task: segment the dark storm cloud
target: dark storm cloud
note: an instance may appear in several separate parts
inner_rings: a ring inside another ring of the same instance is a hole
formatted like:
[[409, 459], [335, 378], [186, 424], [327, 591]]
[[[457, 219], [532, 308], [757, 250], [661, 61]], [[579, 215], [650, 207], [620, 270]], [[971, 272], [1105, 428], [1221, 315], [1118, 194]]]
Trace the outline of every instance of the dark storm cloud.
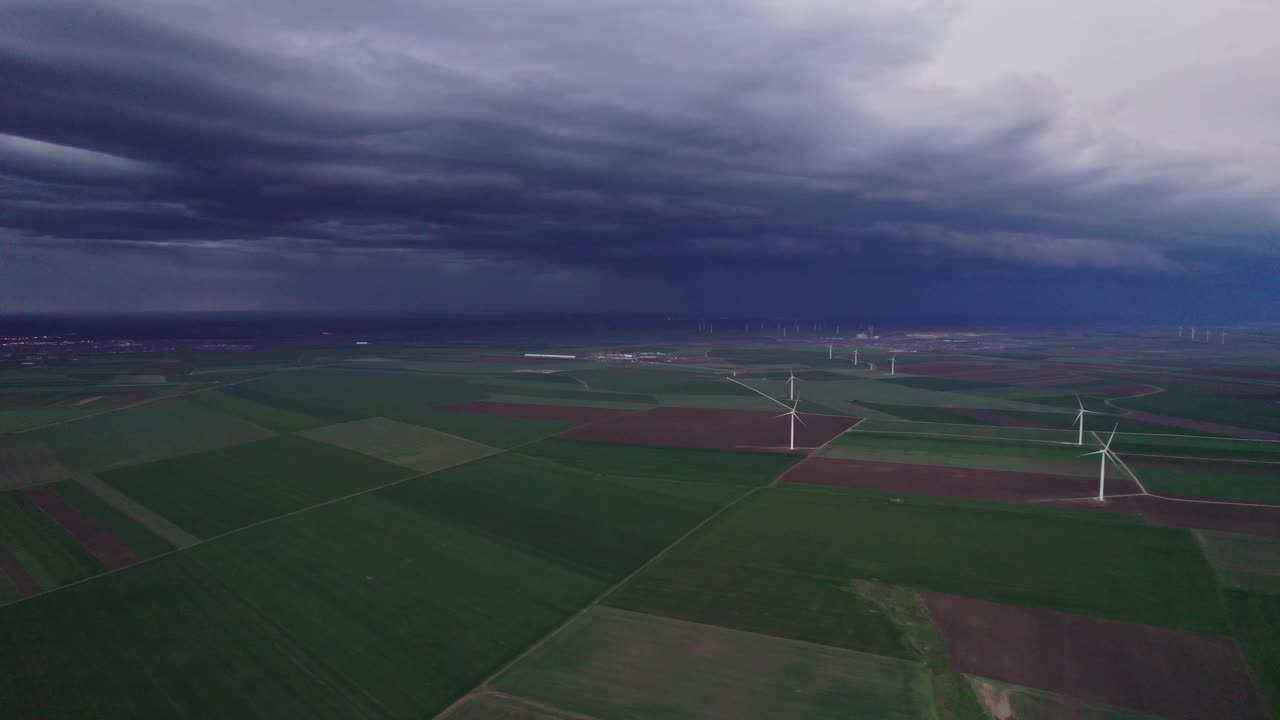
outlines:
[[1186, 260], [1206, 246], [1275, 257], [1276, 208], [1252, 179], [1215, 160], [1105, 137], [1072, 122], [1060, 91], [1036, 78], [1008, 78], [979, 93], [924, 86], [912, 77], [947, 27], [951, 4], [523, 2], [417, 3], [141, 2], [124, 5], [17, 0], [0, 7], [0, 233], [4, 301], [14, 309], [72, 309], [101, 297], [129, 308], [293, 306], [352, 299], [374, 308], [396, 308], [396, 294], [434, 301], [483, 286], [506, 291], [509, 305], [535, 292], [590, 293], [625, 277], [632, 287], [659, 287], [702, 270], [839, 267], [943, 272], [964, 257], [999, 266], [1180, 274], [1212, 266]]

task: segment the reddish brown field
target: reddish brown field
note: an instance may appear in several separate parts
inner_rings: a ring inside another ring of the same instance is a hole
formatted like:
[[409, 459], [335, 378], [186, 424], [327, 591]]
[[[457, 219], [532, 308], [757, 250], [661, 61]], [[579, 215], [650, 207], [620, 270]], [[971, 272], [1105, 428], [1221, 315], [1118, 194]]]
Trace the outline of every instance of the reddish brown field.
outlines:
[[57, 481], [66, 477], [71, 473], [45, 445], [29, 445], [25, 446], [0, 447], [0, 490]]
[[[1097, 482], [1090, 478], [1061, 475], [855, 460], [815, 457], [795, 466], [784, 478], [785, 482], [888, 491], [893, 492], [979, 499], [1003, 502], [1023, 502], [1033, 500], [1086, 497], [1096, 494]], [[1137, 486], [1127, 478], [1118, 478], [1109, 483], [1115, 493], [1137, 492]]]
[[14, 395], [0, 396], [0, 409], [18, 408], [29, 407], [41, 404], [47, 399], [47, 396], [40, 395], [20, 394]]
[[1128, 419], [1215, 434], [1249, 439], [1268, 440], [1280, 440], [1280, 433], [1242, 428], [1210, 422], [1156, 414], [1139, 411], [1132, 411], [1123, 416]]
[[[1065, 423], [1061, 426], [1053, 426], [1046, 423], [1004, 415], [1000, 413], [983, 409], [946, 407], [944, 409], [947, 413], [975, 419], [985, 422], [1008, 427], [1024, 427], [1046, 429], [1066, 429]], [[1063, 416], [1068, 419], [1071, 416]]]
[[[699, 408], [661, 407], [637, 413], [633, 413], [566, 432], [560, 437], [597, 441], [709, 449], [775, 451], [786, 452], [789, 438], [789, 419], [771, 411]], [[796, 424], [796, 452], [806, 451], [823, 445], [858, 422], [859, 418], [801, 413], [805, 425]]]
[[37, 582], [7, 549], [4, 545], [0, 545], [0, 575], [4, 576], [26, 597], [40, 592], [41, 588]]
[[474, 401], [438, 407], [434, 409], [456, 412], [533, 419], [539, 419], [578, 423], [588, 423], [611, 419], [636, 411], [621, 409], [554, 405], [492, 402], [486, 401]]
[[1143, 383], [1129, 383], [1127, 384], [1116, 384], [1092, 387], [1086, 388], [1081, 391], [1082, 394], [1099, 395], [1105, 395], [1115, 397], [1125, 397], [1129, 396], [1153, 393], [1161, 389], [1159, 387]]
[[954, 665], [961, 672], [1054, 692], [1083, 700], [1127, 708], [1173, 720], [1205, 720], [1209, 719], [1262, 720], [1268, 717], [1240, 649], [1232, 638], [1038, 609], [1025, 608], [925, 591], [922, 596], [945, 640]]
[[26, 487], [21, 492], [24, 497], [38, 507], [69, 533], [83, 547], [109, 570], [116, 569], [137, 563], [140, 559], [129, 547], [104, 530], [96, 526], [87, 518], [47, 487]]
[[1257, 535], [1280, 537], [1280, 507], [1220, 504], [1204, 502], [1187, 502], [1147, 496], [1108, 498], [1105, 510], [1140, 515], [1151, 524]]

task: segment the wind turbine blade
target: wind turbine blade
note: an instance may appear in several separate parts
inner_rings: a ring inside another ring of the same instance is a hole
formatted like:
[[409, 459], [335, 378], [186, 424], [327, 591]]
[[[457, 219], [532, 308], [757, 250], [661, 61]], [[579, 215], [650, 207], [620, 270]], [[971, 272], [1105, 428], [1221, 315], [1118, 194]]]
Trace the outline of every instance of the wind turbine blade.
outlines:
[[1118, 422], [1113, 428], [1108, 440], [1104, 446], [1104, 450], [1108, 451], [1111, 444], [1118, 429]]
[[1092, 456], [1093, 455], [1103, 454], [1107, 451], [1103, 450], [1096, 451], [1085, 453], [1080, 455], [1080, 457]]
[[803, 426], [807, 427], [807, 423], [804, 422], [799, 413], [795, 413], [795, 419]]
[[1074, 426], [1081, 422], [1083, 417], [1083, 410], [1077, 414], [1072, 422], [1072, 426]]
[[1078, 405], [1081, 412], [1084, 412], [1085, 410], [1083, 406], [1082, 401], [1078, 393], [1074, 395], [1077, 400]]

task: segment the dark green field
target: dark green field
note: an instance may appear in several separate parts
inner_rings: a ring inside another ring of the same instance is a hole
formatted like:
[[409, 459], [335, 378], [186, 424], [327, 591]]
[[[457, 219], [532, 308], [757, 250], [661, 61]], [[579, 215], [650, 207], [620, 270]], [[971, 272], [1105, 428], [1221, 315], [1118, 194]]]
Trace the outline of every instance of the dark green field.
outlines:
[[292, 432], [311, 428], [326, 424], [326, 420], [298, 412], [257, 402], [248, 398], [235, 395], [220, 391], [208, 391], [191, 394], [188, 398], [191, 402], [228, 414], [236, 416], [262, 427], [279, 432]]
[[557, 439], [553, 438], [519, 449], [519, 453], [524, 456], [542, 458], [560, 465], [591, 473], [640, 477], [651, 477], [712, 483], [755, 485], [767, 484], [784, 472], [796, 462], [795, 457], [711, 450], [649, 447], [640, 445]]
[[174, 546], [133, 519], [102, 501], [76, 481], [68, 480], [48, 486], [71, 506], [82, 514], [98, 527], [106, 531], [129, 547], [141, 558], [147, 558], [172, 550]]
[[1236, 634], [1248, 657], [1260, 690], [1268, 702], [1273, 717], [1280, 717], [1280, 594], [1223, 590], [1223, 596]]
[[16, 492], [0, 492], [0, 542], [16, 559], [43, 589], [51, 589], [101, 572], [102, 566], [67, 533], [42, 511]]
[[279, 515], [413, 475], [413, 471], [354, 452], [295, 436], [281, 436], [246, 445], [213, 451], [102, 473], [101, 479], [195, 535], [206, 538]]
[[724, 514], [665, 557], [661, 563], [684, 568], [701, 563], [710, 574], [723, 564], [739, 564], [839, 583], [851, 578], [864, 578], [1004, 602], [1207, 632], [1227, 631], [1213, 572], [1188, 531], [1096, 520], [1088, 513], [1039, 512], [1035, 508], [965, 505], [962, 512], [948, 504], [780, 485], [759, 492]]
[[[1254, 471], [1231, 472], [1232, 466], [1226, 463], [1209, 469], [1194, 463], [1178, 463], [1172, 460], [1164, 460], [1158, 465], [1128, 464], [1150, 493], [1276, 504], [1280, 506], [1280, 466], [1275, 466], [1278, 472], [1272, 473]], [[1243, 466], [1244, 471], [1258, 466]]]

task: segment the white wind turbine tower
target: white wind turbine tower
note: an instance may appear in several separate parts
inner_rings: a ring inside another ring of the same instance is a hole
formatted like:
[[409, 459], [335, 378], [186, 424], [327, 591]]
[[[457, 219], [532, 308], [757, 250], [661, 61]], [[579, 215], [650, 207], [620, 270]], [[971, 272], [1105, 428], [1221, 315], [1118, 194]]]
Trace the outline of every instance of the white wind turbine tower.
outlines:
[[829, 353], [828, 358], [829, 360], [833, 359], [833, 345], [829, 344], [828, 349], [829, 349]]
[[799, 399], [795, 399], [794, 403], [790, 410], [786, 413], [781, 414], [775, 417], [783, 417], [788, 416], [791, 418], [790, 425], [790, 437], [789, 450], [795, 450], [795, 424], [798, 420], [802, 425], [806, 425], [800, 417], [797, 411]]
[[789, 377], [787, 381], [789, 389], [789, 400], [797, 400], [795, 390], [795, 383], [802, 380], [794, 375], [792, 367], [789, 371]]
[[1116, 425], [1102, 449], [1082, 455], [1082, 457], [1092, 455], [1100, 455], [1100, 465], [1099, 488], [1097, 500], [1104, 501], [1105, 481], [1105, 471], [1107, 460], [1110, 459], [1119, 466], [1120, 463], [1109, 449], [1119, 425]]
[[1073, 425], [1078, 423], [1079, 427], [1078, 440], [1077, 445], [1083, 445], [1084, 419], [1085, 415], [1090, 414], [1100, 414], [1093, 411], [1089, 411], [1084, 408], [1080, 397], [1076, 394], [1079, 409]]
[[1194, 341], [1196, 340], [1196, 328], [1194, 325], [1191, 329], [1191, 340]]
[[896, 357], [897, 353], [895, 351], [891, 357], [891, 370], [890, 374], [893, 375], [896, 373]]

